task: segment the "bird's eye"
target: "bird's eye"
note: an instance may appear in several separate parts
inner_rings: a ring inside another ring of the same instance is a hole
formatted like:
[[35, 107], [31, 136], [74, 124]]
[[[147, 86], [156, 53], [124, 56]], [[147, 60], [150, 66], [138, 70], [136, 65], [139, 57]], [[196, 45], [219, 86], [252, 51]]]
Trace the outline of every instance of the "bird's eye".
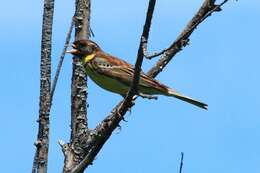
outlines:
[[86, 49], [86, 50], [88, 53], [92, 53], [93, 52], [93, 48], [91, 46], [87, 46]]
[[92, 54], [94, 50], [93, 49], [91, 46], [87, 45], [82, 45], [82, 43], [79, 47], [79, 51], [80, 49], [81, 53], [86, 54]]

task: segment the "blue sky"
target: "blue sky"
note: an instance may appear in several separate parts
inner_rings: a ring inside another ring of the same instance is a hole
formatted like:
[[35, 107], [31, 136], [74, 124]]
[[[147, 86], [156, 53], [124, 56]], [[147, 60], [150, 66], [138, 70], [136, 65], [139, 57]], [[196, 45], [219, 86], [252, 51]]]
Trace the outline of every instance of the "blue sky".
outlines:
[[[187, 47], [172, 60], [167, 67], [157, 78], [162, 82], [188, 95], [208, 103], [210, 110], [204, 111], [175, 99], [161, 96], [157, 101], [138, 99], [135, 107], [126, 116], [127, 122], [121, 123], [122, 129], [115, 132], [99, 154], [93, 165], [87, 171], [91, 173], [98, 172], [138, 173], [149, 172], [178, 172], [180, 153], [185, 152], [183, 172], [210, 173], [226, 172], [231, 173], [260, 172], [259, 164], [260, 160], [260, 109], [259, 52], [260, 26], [258, 21], [260, 17], [260, 2], [256, 0], [251, 1], [231, 1], [225, 5], [222, 12], [216, 13], [202, 24], [191, 37], [191, 45]], [[1, 77], [0, 94], [1, 135], [0, 154], [1, 172], [31, 172], [33, 154], [35, 150], [33, 144], [36, 138], [39, 97], [39, 85], [40, 47], [42, 11], [42, 1], [27, 0], [11, 2], [4, 1], [0, 7], [1, 33], [1, 64], [0, 73]], [[148, 1], [141, 0], [125, 1], [116, 0], [108, 1], [97, 0], [92, 2], [92, 11], [91, 26], [95, 34], [94, 40], [106, 51], [133, 63], [136, 57], [139, 39], [142, 29]], [[157, 2], [149, 42], [149, 50], [154, 51], [163, 49], [171, 43], [200, 6], [203, 0], [181, 0], [165, 0]], [[49, 172], [61, 172], [63, 163], [63, 155], [57, 143], [59, 139], [68, 141], [70, 134], [70, 100], [71, 56], [67, 55], [65, 59], [61, 74], [54, 98], [51, 114], [51, 124], [49, 166]], [[54, 72], [63, 46], [66, 34], [74, 8], [74, 2], [57, 0], [55, 6], [55, 13], [53, 33], [53, 50], [52, 55]], [[92, 129], [108, 114], [121, 97], [103, 90], [90, 81], [89, 86], [89, 124]], [[144, 61], [143, 68], [145, 72], [155, 63], [157, 59]]]

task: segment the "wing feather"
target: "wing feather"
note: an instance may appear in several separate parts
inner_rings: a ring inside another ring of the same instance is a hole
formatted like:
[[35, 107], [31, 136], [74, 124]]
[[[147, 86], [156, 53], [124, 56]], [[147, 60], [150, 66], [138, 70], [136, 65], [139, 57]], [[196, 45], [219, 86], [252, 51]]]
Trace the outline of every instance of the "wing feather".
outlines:
[[[95, 68], [96, 72], [102, 75], [113, 78], [118, 80], [126, 85], [130, 86], [131, 85], [134, 74], [134, 67], [130, 64], [121, 60], [120, 61], [116, 58], [110, 56], [109, 62], [106, 58], [100, 57], [96, 57], [92, 62], [92, 66]], [[167, 92], [168, 88], [168, 87], [160, 83], [156, 80], [148, 76], [142, 71], [141, 70], [139, 85], [139, 89], [143, 88], [146, 89], [152, 89], [150, 88], [157, 90], [161, 92]]]

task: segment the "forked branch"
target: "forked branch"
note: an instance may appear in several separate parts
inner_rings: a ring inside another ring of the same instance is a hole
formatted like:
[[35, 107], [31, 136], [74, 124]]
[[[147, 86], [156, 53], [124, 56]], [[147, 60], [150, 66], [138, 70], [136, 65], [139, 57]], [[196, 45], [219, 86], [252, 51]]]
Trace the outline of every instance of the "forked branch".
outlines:
[[[167, 55], [167, 51], [170, 52], [172, 51], [177, 53], [179, 51], [183, 49], [180, 47], [184, 47], [189, 44], [189, 37], [199, 24], [201, 23], [214, 12], [216, 12], [221, 11], [221, 7], [229, 0], [225, 0], [221, 3], [217, 5], [215, 4], [215, 0], [206, 0], [203, 4], [202, 6], [186, 27], [173, 44], [172, 44], [167, 48], [166, 48], [159, 52], [149, 53], [147, 51], [147, 40], [145, 39], [143, 39], [143, 49], [144, 55], [147, 59], [151, 59], [158, 56], [163, 55], [165, 52]], [[172, 49], [177, 49], [173, 51]]]
[[212, 15], [212, 13], [221, 11], [221, 7], [229, 0], [225, 0], [221, 3], [217, 5], [215, 4], [215, 0], [205, 0], [201, 7], [180, 34], [177, 38], [166, 50], [161, 56], [159, 60], [157, 61], [156, 65], [149, 70], [147, 74], [152, 77], [156, 77], [164, 68], [175, 55], [183, 49], [189, 42], [189, 38], [190, 36], [197, 27], [200, 24], [206, 19], [210, 16]]

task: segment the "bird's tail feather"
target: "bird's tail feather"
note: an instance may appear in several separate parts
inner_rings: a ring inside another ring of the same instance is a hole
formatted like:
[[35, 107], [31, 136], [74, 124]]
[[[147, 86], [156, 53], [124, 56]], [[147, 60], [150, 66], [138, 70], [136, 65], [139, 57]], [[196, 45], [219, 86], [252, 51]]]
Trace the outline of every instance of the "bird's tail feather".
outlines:
[[208, 105], [202, 102], [198, 101], [194, 99], [181, 94], [172, 89], [168, 89], [168, 95], [171, 96], [172, 96], [181, 100], [189, 103], [199, 107], [207, 110]]

